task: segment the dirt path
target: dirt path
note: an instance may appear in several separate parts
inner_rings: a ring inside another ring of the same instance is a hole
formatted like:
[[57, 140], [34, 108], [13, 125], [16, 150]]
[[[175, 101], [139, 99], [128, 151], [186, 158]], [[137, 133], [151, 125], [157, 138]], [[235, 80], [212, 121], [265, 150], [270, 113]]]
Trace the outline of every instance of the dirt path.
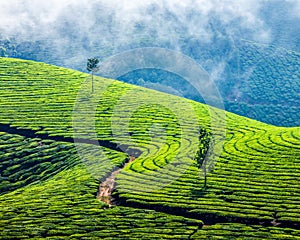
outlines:
[[[51, 140], [60, 142], [77, 143], [91, 144], [92, 145], [101, 146], [117, 151], [124, 153], [123, 148], [127, 149], [126, 152], [130, 157], [125, 163], [123, 167], [119, 168], [114, 171], [100, 184], [98, 193], [97, 198], [106, 203], [112, 206], [111, 197], [112, 191], [114, 190], [115, 184], [115, 177], [124, 167], [135, 159], [135, 158], [140, 156], [142, 152], [138, 149], [133, 149], [126, 145], [122, 145], [122, 149], [117, 143], [114, 143], [108, 140], [94, 140], [79, 138], [75, 138], [60, 136], [50, 136], [47, 134], [41, 134], [34, 130], [26, 129], [21, 129], [17, 127], [10, 126], [9, 124], [0, 124], [0, 132], [5, 132], [11, 134], [16, 134], [22, 136], [26, 138], [38, 138], [42, 140]], [[39, 146], [41, 146], [43, 142], [39, 142]]]
[[100, 183], [97, 199], [106, 203], [110, 206], [114, 205], [112, 202], [112, 193], [115, 187], [115, 178], [118, 173], [126, 166], [130, 163], [135, 160], [135, 157], [131, 156], [130, 155], [128, 163], [127, 161], [122, 168], [119, 168], [112, 172], [104, 181]]

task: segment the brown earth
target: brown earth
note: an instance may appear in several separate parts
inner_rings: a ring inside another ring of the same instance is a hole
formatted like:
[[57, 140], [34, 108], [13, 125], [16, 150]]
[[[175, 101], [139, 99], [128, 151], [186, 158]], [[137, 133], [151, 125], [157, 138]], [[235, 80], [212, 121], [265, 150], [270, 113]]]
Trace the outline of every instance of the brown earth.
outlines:
[[127, 165], [135, 160], [135, 157], [131, 156], [130, 155], [128, 163], [123, 164], [125, 165], [121, 168], [119, 168], [111, 173], [104, 181], [100, 183], [99, 189], [97, 197], [99, 200], [106, 203], [110, 206], [112, 206], [113, 205], [112, 200], [112, 196], [111, 196], [115, 186], [115, 178], [118, 173]]

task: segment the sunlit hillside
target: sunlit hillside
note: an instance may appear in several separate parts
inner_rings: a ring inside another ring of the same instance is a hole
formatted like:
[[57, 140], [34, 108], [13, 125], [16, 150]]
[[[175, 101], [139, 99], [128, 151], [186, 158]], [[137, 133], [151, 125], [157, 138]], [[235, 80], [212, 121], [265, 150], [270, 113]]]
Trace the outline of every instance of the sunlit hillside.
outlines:
[[[300, 167], [300, 128], [276, 127], [179, 97], [109, 79], [95, 77], [95, 93], [91, 92], [91, 77], [85, 73], [36, 62], [0, 57], [0, 239], [48, 238], [57, 239], [139, 239], [300, 239]], [[214, 148], [208, 148], [207, 138], [214, 143]], [[103, 186], [108, 180], [113, 181], [112, 185]], [[203, 166], [207, 155], [209, 166]]]

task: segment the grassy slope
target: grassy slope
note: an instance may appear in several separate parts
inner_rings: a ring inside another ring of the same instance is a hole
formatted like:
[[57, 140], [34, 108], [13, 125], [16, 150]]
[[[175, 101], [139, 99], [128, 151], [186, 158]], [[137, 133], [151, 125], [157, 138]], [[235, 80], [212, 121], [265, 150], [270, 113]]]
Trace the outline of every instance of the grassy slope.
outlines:
[[[299, 222], [300, 195], [299, 190], [299, 163], [300, 135], [299, 128], [277, 128], [228, 113], [225, 149], [213, 172], [209, 174], [208, 191], [201, 191], [202, 182], [192, 154], [187, 156], [187, 152], [196, 150], [191, 140], [197, 138], [192, 117], [185, 107], [191, 103], [197, 114], [196, 124], [209, 129], [210, 124], [207, 106], [114, 81], [98, 78], [96, 85], [99, 90], [97, 99], [89, 95], [89, 82], [83, 86], [79, 109], [90, 106], [102, 96], [97, 108], [96, 122], [98, 138], [131, 145], [143, 151], [143, 155], [126, 168], [118, 177], [118, 194], [130, 203], [153, 205], [158, 204], [179, 207], [204, 217], [208, 214], [230, 218], [253, 218], [268, 222], [276, 219], [294, 224]], [[95, 176], [89, 167], [80, 163], [72, 145], [50, 142], [42, 145], [44, 153], [36, 152], [40, 141], [32, 139], [25, 141], [20, 137], [1, 134], [3, 141], [1, 147], [1, 167], [13, 173], [11, 178], [7, 181], [8, 171], [2, 179], [6, 186], [1, 197], [2, 211], [0, 227], [10, 226], [16, 236], [65, 236], [75, 234], [84, 234], [88, 236], [107, 233], [107, 235], [121, 233], [133, 237], [152, 232], [158, 225], [162, 226], [160, 219], [164, 219], [163, 230], [153, 237], [173, 237], [167, 232], [176, 230], [181, 237], [185, 238], [196, 230], [200, 222], [148, 211], [119, 207], [103, 211], [104, 205], [93, 199], [96, 189]], [[10, 124], [21, 128], [29, 128], [46, 134], [72, 137], [72, 117], [74, 102], [81, 85], [88, 75], [70, 70], [55, 67], [40, 63], [9, 59], [0, 59], [0, 123]], [[280, 239], [284, 236], [291, 239], [298, 234], [293, 230], [252, 226], [244, 233], [249, 237], [259, 234], [263, 237], [272, 237]], [[205, 227], [193, 236], [199, 237], [215, 233], [228, 238], [238, 237], [235, 230], [246, 226], [233, 224], [229, 227], [223, 224]], [[24, 157], [41, 165], [35, 172], [35, 177], [28, 176], [20, 180], [15, 173], [22, 171], [32, 172], [31, 165], [23, 164]], [[158, 178], [163, 179], [174, 175], [174, 180], [169, 186], [149, 193], [143, 190], [154, 188]], [[133, 223], [124, 222], [121, 218], [116, 220], [117, 224], [102, 225], [104, 219], [114, 219], [114, 216], [131, 216], [128, 221]], [[130, 120], [128, 128], [132, 136], [124, 135], [121, 123], [113, 124], [119, 119]], [[79, 112], [75, 122], [89, 120]], [[84, 137], [87, 130], [84, 126], [79, 131], [79, 136]], [[65, 163], [60, 167], [59, 155], [60, 151], [64, 151], [61, 156]], [[174, 167], [164, 170], [168, 163], [175, 163]], [[110, 166], [103, 169], [103, 176], [110, 171]], [[9, 155], [18, 148], [17, 157]], [[147, 219], [149, 215], [154, 214], [150, 224]], [[118, 159], [123, 158], [111, 152], [107, 155], [113, 155]], [[155, 138], [155, 132], [165, 134]], [[14, 236], [5, 231], [3, 236]], [[117, 165], [123, 160], [116, 160], [113, 164]], [[92, 211], [91, 216], [87, 217], [85, 213]], [[96, 228], [93, 219], [98, 219]], [[222, 133], [222, 126], [216, 129]], [[56, 214], [65, 217], [57, 219]], [[49, 156], [50, 160], [39, 156]], [[37, 224], [42, 226], [35, 231]], [[49, 210], [49, 206], [53, 204], [54, 208]], [[173, 106], [179, 107], [174, 112]], [[212, 110], [218, 114], [222, 111]], [[153, 93], [156, 99], [153, 103]], [[187, 169], [183, 176], [181, 172]], [[39, 204], [32, 204], [35, 200]]]
[[[228, 50], [233, 52], [230, 53], [230, 59], [226, 60], [227, 64], [225, 74], [216, 82], [220, 92], [224, 99], [226, 110], [244, 116], [278, 126], [300, 126], [299, 94], [300, 88], [299, 82], [300, 74], [299, 62], [300, 53], [270, 45], [265, 45], [247, 41], [241, 40], [230, 50], [230, 46], [222, 44], [215, 46], [215, 49], [207, 45], [203, 45], [199, 42], [189, 42], [186, 47], [182, 46], [182, 51], [187, 55], [198, 61], [204, 68], [210, 72], [211, 67], [211, 61], [218, 61], [228, 55]], [[70, 66], [73, 68], [85, 70], [85, 64], [82, 60], [74, 58], [78, 52], [78, 48], [69, 49], [68, 55], [58, 56], [51, 46], [45, 47], [46, 43], [40, 42], [31, 44], [10, 42], [6, 40], [0, 39], [0, 56], [7, 56], [42, 61], [62, 66]], [[178, 81], [168, 74], [160, 77], [156, 74], [153, 75], [148, 72], [147, 79], [151, 79], [154, 83], [159, 83], [163, 82], [175, 89], [180, 88], [185, 97], [200, 100], [197, 95], [190, 93], [190, 89], [184, 89], [185, 82]], [[93, 50], [99, 53], [100, 56], [108, 56], [112, 54], [109, 50], [102, 46], [93, 46]], [[138, 79], [144, 77], [136, 75], [135, 77], [122, 80], [138, 83]], [[146, 44], [145, 39], [141, 39], [140, 46]], [[65, 60], [72, 58], [72, 64]]]
[[[82, 237], [116, 238], [131, 237], [138, 238], [147, 235], [151, 238], [186, 238], [198, 229], [202, 225], [201, 221], [187, 219], [147, 210], [141, 210], [130, 208], [118, 207], [107, 209], [107, 205], [95, 199], [98, 184], [95, 178], [85, 165], [80, 161], [75, 148], [70, 144], [48, 141], [39, 146], [40, 139], [29, 139], [16, 135], [0, 133], [0, 157], [2, 165], [5, 169], [2, 174], [0, 187], [6, 186], [6, 192], [0, 191], [0, 239], [48, 237], [58, 238], [71, 237], [77, 238]], [[110, 165], [105, 156], [97, 156], [97, 160], [100, 174], [100, 178], [111, 171]], [[122, 153], [116, 153], [112, 150], [104, 149], [115, 165], [119, 165], [127, 156]], [[56, 169], [57, 163], [67, 166]], [[91, 154], [89, 146], [85, 145], [87, 152]], [[11, 153], [20, 158], [11, 157]], [[9, 158], [10, 163], [4, 160]], [[37, 151], [40, 156], [35, 156]], [[33, 167], [31, 161], [35, 161]], [[28, 177], [26, 173], [32, 173]], [[8, 163], [12, 166], [7, 167]], [[24, 180], [27, 185], [23, 184]]]

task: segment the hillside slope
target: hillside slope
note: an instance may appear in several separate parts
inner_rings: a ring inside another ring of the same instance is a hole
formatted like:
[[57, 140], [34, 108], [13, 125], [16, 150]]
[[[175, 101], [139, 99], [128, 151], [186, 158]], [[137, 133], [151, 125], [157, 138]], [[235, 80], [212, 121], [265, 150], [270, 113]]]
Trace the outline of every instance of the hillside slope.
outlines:
[[[37, 238], [42, 237], [65, 238], [95, 237], [113, 239], [135, 238], [154, 239], [168, 238], [181, 239], [195, 239], [212, 237], [223, 239], [258, 239], [297, 239], [300, 233], [300, 194], [299, 189], [300, 167], [300, 128], [275, 127], [226, 112], [226, 119], [222, 118], [224, 112], [196, 102], [112, 80], [96, 78], [96, 92], [92, 96], [90, 78], [86, 74], [41, 63], [14, 59], [0, 58], [0, 143], [1, 177], [0, 238]], [[203, 175], [197, 166], [195, 155], [200, 146], [196, 144], [199, 137], [198, 128], [221, 135], [226, 131], [224, 149], [220, 157], [214, 156], [215, 164], [212, 172], [208, 173], [208, 186], [203, 190]], [[129, 156], [139, 152], [136, 159], [125, 167], [116, 177], [116, 188], [113, 194], [116, 206], [111, 207], [95, 198], [100, 184], [116, 167], [121, 167]], [[211, 121], [211, 115], [218, 121]]]
[[[215, 40], [213, 46], [209, 43], [202, 43], [199, 39], [183, 37], [181, 53], [194, 58], [209, 74], [214, 79], [224, 101], [226, 110], [243, 116], [274, 125], [291, 127], [300, 125], [299, 105], [300, 77], [300, 53], [272, 45], [266, 45], [244, 40], [240, 40], [234, 43], [224, 39]], [[45, 62], [57, 65], [85, 71], [86, 60], [78, 53], [78, 49], [73, 47], [64, 53], [53, 51], [54, 46], [46, 42], [41, 41], [35, 42], [17, 42], [5, 39], [1, 40], [0, 35], [0, 56], [6, 56]], [[196, 101], [203, 102], [202, 97], [198, 93], [187, 81], [176, 75], [154, 69], [142, 69], [119, 77], [120, 80], [142, 86], [179, 95]], [[114, 54], [112, 50], [96, 44], [89, 51], [97, 52], [101, 59]], [[155, 42], [156, 39], [140, 40], [140, 45], [134, 47], [148, 46], [149, 42]], [[163, 47], [169, 49], [169, 45], [161, 43]], [[118, 49], [119, 53], [128, 49]]]

